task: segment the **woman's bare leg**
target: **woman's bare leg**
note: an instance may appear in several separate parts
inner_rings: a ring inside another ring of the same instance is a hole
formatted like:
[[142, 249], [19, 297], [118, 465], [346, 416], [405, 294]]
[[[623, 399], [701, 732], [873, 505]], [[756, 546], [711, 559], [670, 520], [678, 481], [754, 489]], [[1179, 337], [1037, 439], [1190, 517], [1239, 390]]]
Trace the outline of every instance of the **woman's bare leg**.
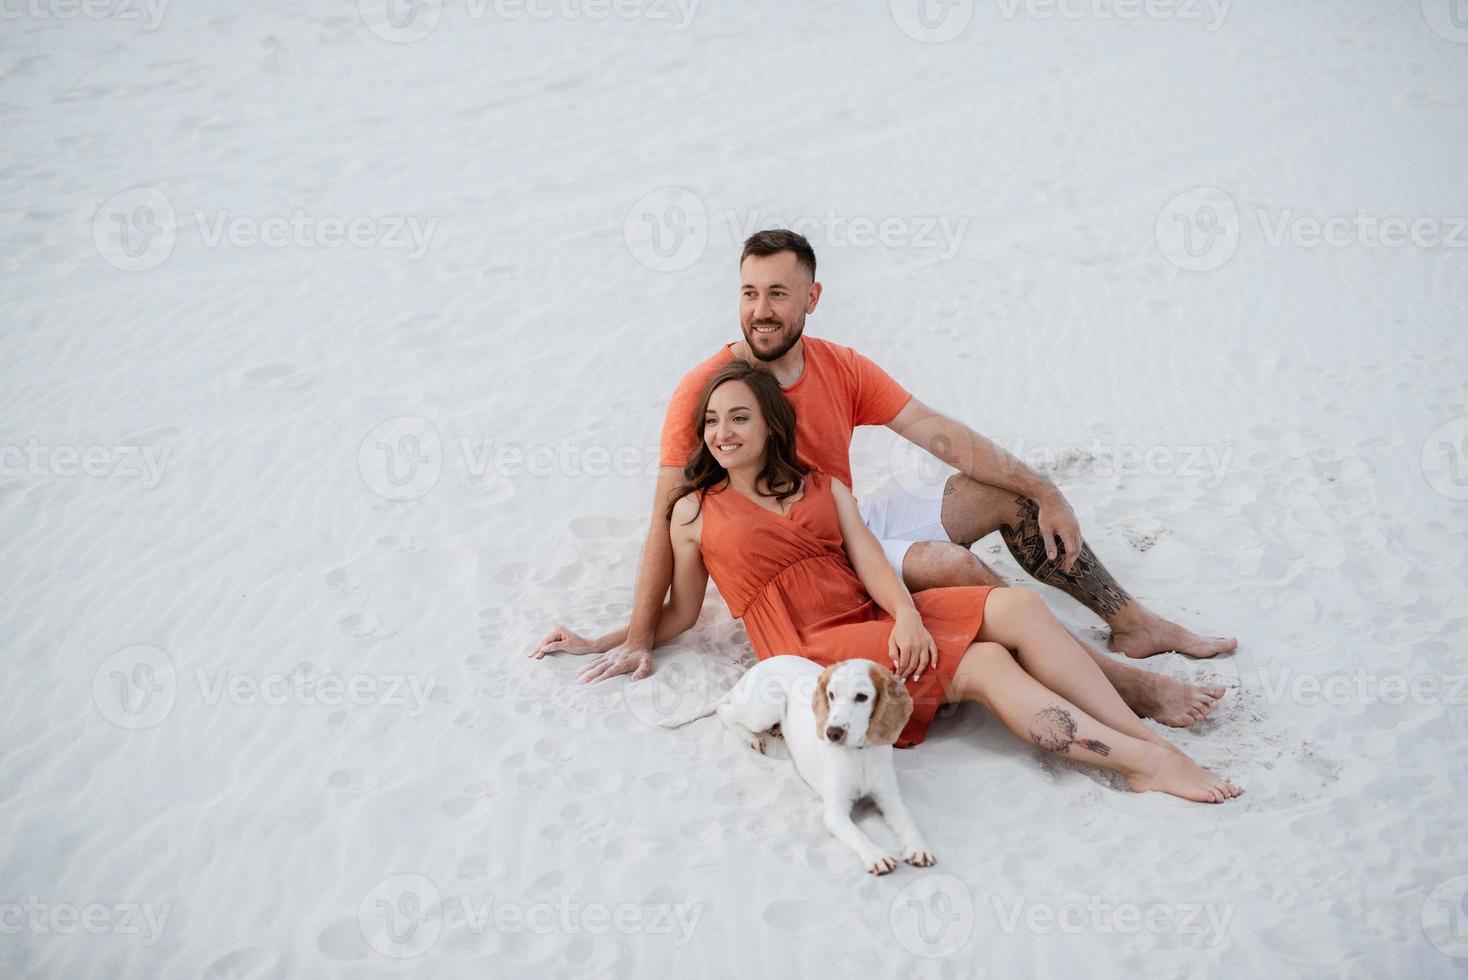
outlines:
[[1199, 802], [1221, 802], [1242, 792], [1227, 780], [1200, 767], [1186, 757], [1155, 742], [1128, 735], [1103, 724], [1026, 673], [1006, 648], [994, 642], [973, 643], [964, 655], [948, 693], [948, 700], [974, 700], [987, 706], [1015, 734], [1044, 749], [1121, 773], [1135, 792], [1158, 791]]
[[1171, 747], [1167, 742], [1147, 727], [1121, 697], [1102, 672], [1036, 593], [1014, 588], [996, 588], [988, 596], [978, 640], [996, 643], [1014, 652], [1022, 668], [1042, 685], [1073, 703], [1105, 725], [1135, 738]]

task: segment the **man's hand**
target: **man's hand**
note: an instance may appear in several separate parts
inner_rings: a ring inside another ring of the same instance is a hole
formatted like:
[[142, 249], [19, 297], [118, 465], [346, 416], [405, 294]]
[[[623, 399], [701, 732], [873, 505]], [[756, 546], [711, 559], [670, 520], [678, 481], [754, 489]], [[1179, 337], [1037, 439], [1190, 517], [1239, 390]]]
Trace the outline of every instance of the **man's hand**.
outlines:
[[564, 626], [558, 626], [547, 635], [532, 651], [529, 656], [534, 659], [542, 659], [547, 653], [567, 653], [575, 655], [604, 652], [595, 642], [586, 638]]
[[1066, 499], [1058, 489], [1036, 498], [1038, 508], [1037, 521], [1049, 561], [1055, 560], [1058, 553], [1056, 544], [1057, 540], [1064, 546], [1065, 557], [1061, 567], [1063, 571], [1070, 572], [1079, 557], [1083, 543], [1077, 517]]
[[583, 683], [592, 683], [622, 674], [632, 673], [631, 680], [639, 680], [648, 676], [652, 670], [652, 652], [647, 649], [638, 649], [622, 644], [602, 654], [578, 675], [578, 680]]

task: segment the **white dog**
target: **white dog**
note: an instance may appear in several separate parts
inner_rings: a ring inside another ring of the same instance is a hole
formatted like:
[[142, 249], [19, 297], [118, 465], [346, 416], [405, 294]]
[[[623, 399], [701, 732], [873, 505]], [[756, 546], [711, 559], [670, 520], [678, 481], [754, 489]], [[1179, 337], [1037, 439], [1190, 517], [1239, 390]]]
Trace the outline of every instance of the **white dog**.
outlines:
[[726, 726], [763, 754], [766, 734], [784, 737], [799, 774], [824, 800], [824, 822], [832, 834], [854, 850], [869, 873], [880, 875], [895, 869], [896, 861], [866, 836], [851, 820], [851, 806], [862, 797], [871, 797], [900, 843], [904, 861], [920, 867], [936, 863], [900, 797], [893, 765], [893, 745], [912, 712], [912, 698], [892, 672], [874, 661], [851, 660], [824, 668], [803, 657], [783, 655], [760, 661], [722, 698], [691, 713], [661, 722], [664, 727], [674, 728], [716, 712]]

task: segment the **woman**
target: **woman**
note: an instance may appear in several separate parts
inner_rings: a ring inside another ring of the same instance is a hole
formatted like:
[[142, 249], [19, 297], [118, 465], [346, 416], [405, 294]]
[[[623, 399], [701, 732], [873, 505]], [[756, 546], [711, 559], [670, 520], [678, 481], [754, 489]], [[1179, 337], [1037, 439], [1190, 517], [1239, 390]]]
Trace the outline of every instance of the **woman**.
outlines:
[[794, 652], [824, 665], [848, 659], [889, 660], [914, 699], [914, 712], [896, 745], [904, 748], [921, 742], [940, 702], [973, 701], [989, 707], [1010, 730], [1042, 748], [1121, 773], [1134, 791], [1160, 791], [1198, 802], [1221, 802], [1243, 791], [1198, 765], [1145, 726], [1037, 595], [1013, 588], [970, 587], [930, 589], [911, 595], [860, 518], [856, 500], [840, 481], [799, 465], [794, 449], [794, 412], [772, 375], [736, 360], [711, 379], [694, 420], [704, 442], [684, 471], [688, 482], [670, 499], [671, 532], [675, 561], [671, 599], [660, 621], [657, 642], [665, 643], [696, 624], [710, 574], [733, 614], [742, 619], [759, 658]]

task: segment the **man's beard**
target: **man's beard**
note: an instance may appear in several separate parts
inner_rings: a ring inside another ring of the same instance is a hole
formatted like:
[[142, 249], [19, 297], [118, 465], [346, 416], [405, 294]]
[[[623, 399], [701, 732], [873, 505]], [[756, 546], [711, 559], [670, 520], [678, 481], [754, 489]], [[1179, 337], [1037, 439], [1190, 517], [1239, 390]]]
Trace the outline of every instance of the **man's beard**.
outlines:
[[755, 359], [762, 362], [770, 362], [777, 361], [788, 353], [800, 340], [803, 334], [804, 318], [803, 318], [787, 341], [771, 351], [766, 352], [756, 346], [755, 338], [760, 335], [754, 334], [754, 323], [745, 331], [746, 347]]

